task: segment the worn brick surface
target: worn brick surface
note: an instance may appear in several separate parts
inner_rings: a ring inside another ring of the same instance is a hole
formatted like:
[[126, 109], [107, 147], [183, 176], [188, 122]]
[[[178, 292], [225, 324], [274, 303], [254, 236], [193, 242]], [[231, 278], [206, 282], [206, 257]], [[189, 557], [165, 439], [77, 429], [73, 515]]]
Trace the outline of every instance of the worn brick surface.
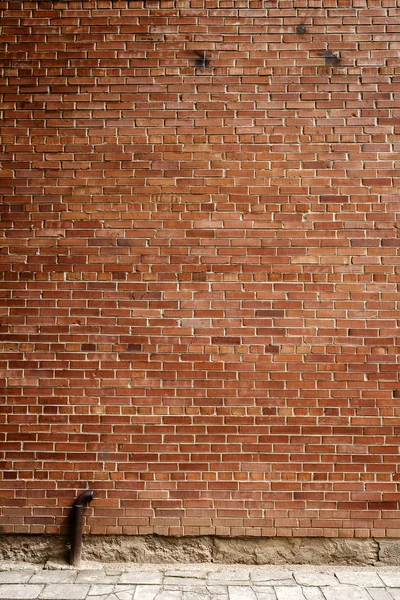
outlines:
[[78, 492], [89, 486], [97, 492], [84, 527], [92, 533], [253, 536], [399, 537], [398, 491], [399, 379], [399, 238], [400, 8], [395, 0], [0, 0], [1, 163], [0, 399], [1, 523], [4, 533], [57, 533], [64, 530], [68, 508]]

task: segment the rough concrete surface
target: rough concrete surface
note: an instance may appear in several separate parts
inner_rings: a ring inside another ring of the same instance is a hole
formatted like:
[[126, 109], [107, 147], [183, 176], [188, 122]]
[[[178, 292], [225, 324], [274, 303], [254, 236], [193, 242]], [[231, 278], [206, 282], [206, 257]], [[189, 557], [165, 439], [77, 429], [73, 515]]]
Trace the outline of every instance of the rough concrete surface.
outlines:
[[[384, 564], [391, 565], [400, 565], [400, 540], [349, 539], [327, 538], [221, 538], [204, 536], [198, 537], [125, 536], [85, 536], [82, 559], [95, 562], [178, 563], [182, 562], [261, 565], [265, 564], [366, 565]], [[34, 563], [44, 563], [50, 560], [66, 559], [68, 555], [68, 539], [61, 536], [52, 536], [0, 535], [0, 560], [23, 561]]]
[[0, 560], [21, 561], [27, 561], [33, 563], [43, 563], [48, 560], [66, 557], [68, 552], [65, 537], [61, 536], [31, 535], [0, 535]]
[[400, 565], [400, 540], [394, 539], [380, 539], [376, 541], [378, 541], [379, 547], [378, 560], [385, 564], [396, 565]]
[[377, 562], [378, 546], [377, 542], [371, 539], [340, 539], [318, 538], [260, 538], [246, 539], [216, 538], [214, 542], [214, 562], [223, 563], [261, 564], [356, 564], [364, 565], [373, 564]]
[[85, 538], [83, 555], [86, 560], [97, 560], [105, 562], [113, 562], [118, 561], [127, 562], [131, 561], [136, 562], [164, 563], [171, 562], [213, 562], [213, 541], [211, 537], [182, 537], [182, 538], [150, 536], [93, 536]]

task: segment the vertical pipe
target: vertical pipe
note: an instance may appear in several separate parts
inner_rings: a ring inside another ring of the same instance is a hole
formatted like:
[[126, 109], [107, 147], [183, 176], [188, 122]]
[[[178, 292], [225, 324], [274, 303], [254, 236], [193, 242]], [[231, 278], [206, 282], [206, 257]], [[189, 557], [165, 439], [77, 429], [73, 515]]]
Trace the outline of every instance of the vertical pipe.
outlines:
[[94, 496], [94, 492], [89, 490], [88, 490], [79, 495], [72, 506], [71, 513], [71, 539], [70, 562], [71, 566], [79, 566], [81, 561], [83, 528], [83, 513], [84, 507], [90, 503]]
[[71, 545], [70, 564], [74, 566], [79, 566], [81, 561], [82, 543], [83, 510], [83, 505], [75, 505], [75, 503], [72, 507], [72, 526]]

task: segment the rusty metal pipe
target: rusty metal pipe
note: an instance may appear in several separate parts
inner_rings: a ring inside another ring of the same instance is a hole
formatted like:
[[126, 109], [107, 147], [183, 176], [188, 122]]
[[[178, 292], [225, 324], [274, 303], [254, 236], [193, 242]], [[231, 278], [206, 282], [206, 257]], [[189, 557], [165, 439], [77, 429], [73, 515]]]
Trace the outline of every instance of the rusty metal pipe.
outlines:
[[83, 512], [84, 508], [94, 499], [94, 491], [86, 490], [77, 497], [72, 506], [71, 513], [71, 540], [70, 563], [73, 566], [79, 566], [81, 561], [82, 545]]

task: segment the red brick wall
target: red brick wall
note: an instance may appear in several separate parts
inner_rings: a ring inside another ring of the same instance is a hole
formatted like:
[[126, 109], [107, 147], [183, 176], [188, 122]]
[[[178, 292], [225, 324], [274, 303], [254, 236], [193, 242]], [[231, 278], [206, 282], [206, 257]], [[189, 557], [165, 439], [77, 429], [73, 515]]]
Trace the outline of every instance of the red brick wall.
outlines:
[[399, 234], [400, 12], [395, 0], [140, 0], [41, 1], [1, 0], [2, 169], [0, 318], [2, 391], [0, 400], [1, 522], [4, 532], [58, 533], [77, 493], [88, 486], [97, 492], [88, 521], [91, 533], [283, 536], [398, 536], [400, 398], [399, 367]]

